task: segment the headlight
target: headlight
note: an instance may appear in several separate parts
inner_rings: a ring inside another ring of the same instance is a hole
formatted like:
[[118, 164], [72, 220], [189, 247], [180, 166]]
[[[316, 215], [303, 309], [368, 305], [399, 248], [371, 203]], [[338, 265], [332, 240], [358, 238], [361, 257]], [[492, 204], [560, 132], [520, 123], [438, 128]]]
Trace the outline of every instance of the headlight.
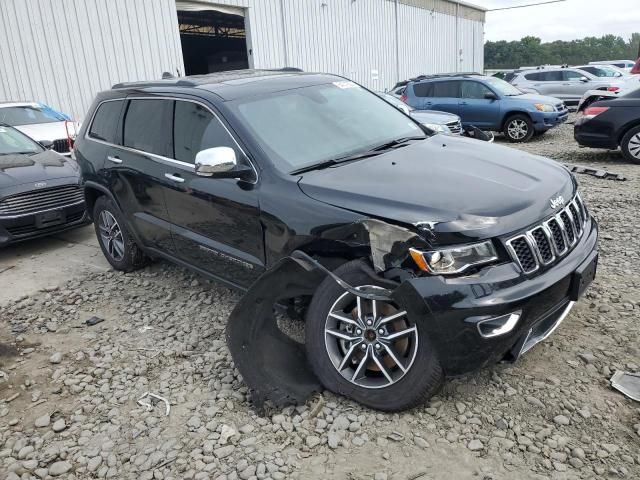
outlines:
[[441, 133], [450, 133], [449, 129], [444, 125], [428, 123], [423, 123], [423, 125], [432, 130]]
[[422, 251], [412, 248], [410, 250], [410, 255], [418, 267], [422, 270], [431, 274], [444, 275], [461, 273], [471, 267], [492, 262], [497, 260], [498, 256], [491, 240], [480, 243], [430, 251]]
[[544, 112], [553, 112], [555, 111], [555, 107], [553, 105], [547, 104], [542, 104], [536, 103], [538, 104], [534, 104], [535, 108], [539, 111]]

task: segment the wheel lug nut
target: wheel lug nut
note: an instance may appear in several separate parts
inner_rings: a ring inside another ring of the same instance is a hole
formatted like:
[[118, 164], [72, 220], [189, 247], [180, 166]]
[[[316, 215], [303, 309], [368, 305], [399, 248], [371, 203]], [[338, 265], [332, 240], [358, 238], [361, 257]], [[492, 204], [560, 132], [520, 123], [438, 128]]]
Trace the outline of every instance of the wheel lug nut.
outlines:
[[362, 344], [361, 347], [362, 350], [365, 350], [366, 349], [366, 345], [364, 344]]
[[381, 347], [382, 346], [378, 343], [376, 343], [375, 346], [376, 349], [380, 349]]
[[361, 329], [357, 329], [356, 333], [359, 335], [363, 334], [362, 333], [362, 330]]
[[384, 331], [381, 327], [378, 331], [378, 334], [383, 335], [384, 333]]
[[371, 324], [372, 326], [373, 321], [372, 323], [372, 320], [367, 320], [366, 324], [370, 326]]

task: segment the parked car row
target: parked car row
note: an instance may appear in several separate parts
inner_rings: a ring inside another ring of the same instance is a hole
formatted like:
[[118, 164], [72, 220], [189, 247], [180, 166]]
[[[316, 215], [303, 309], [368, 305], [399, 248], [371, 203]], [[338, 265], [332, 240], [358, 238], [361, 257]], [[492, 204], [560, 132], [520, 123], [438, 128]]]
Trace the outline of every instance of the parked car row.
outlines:
[[503, 80], [474, 73], [453, 73], [436, 75], [423, 75], [410, 80], [403, 85], [398, 85], [392, 90], [396, 91], [402, 88], [401, 100], [418, 111], [439, 110], [460, 116], [463, 127], [475, 126], [483, 130], [502, 132], [510, 142], [526, 142], [534, 135], [541, 135], [550, 129], [565, 122], [568, 117], [568, 110], [561, 100], [546, 96], [527, 94]]

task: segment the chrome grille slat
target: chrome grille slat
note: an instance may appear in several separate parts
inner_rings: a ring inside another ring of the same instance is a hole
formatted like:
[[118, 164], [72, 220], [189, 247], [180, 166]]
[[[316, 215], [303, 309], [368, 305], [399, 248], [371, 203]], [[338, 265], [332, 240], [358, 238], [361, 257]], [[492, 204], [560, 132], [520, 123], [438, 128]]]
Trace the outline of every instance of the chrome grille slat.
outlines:
[[451, 132], [456, 134], [461, 132], [462, 128], [461, 121], [457, 121], [447, 122], [446, 125], [449, 129]]
[[16, 216], [35, 213], [41, 211], [50, 210], [80, 203], [84, 201], [84, 196], [81, 188], [77, 186], [64, 186], [40, 190], [35, 190], [8, 197], [0, 201], [0, 216]]
[[505, 242], [507, 249], [515, 261], [525, 274], [535, 273], [540, 267], [549, 265], [569, 252], [578, 242], [584, 233], [588, 218], [585, 207], [580, 197], [576, 195], [562, 210], [547, 220], [525, 232], [510, 238]]

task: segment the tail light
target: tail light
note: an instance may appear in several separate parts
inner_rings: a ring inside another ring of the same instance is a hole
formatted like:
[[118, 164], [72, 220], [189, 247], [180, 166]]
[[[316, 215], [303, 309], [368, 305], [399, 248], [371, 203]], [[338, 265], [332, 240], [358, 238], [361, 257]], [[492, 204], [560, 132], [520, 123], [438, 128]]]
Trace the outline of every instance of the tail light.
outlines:
[[607, 91], [611, 92], [615, 92], [620, 90], [620, 87], [616, 86], [609, 86], [607, 89]]
[[70, 152], [72, 150], [78, 133], [80, 128], [80, 123], [71, 121], [65, 121], [65, 129], [67, 136], [67, 140]]
[[633, 74], [640, 74], [640, 59], [639, 57], [635, 64], [630, 73]]
[[592, 107], [587, 107], [584, 111], [584, 117], [593, 118], [609, 110], [610, 108], [611, 107], [606, 107], [590, 106]]
[[408, 98], [404, 93], [400, 98], [401, 101], [405, 103], [406, 103], [406, 102]]

